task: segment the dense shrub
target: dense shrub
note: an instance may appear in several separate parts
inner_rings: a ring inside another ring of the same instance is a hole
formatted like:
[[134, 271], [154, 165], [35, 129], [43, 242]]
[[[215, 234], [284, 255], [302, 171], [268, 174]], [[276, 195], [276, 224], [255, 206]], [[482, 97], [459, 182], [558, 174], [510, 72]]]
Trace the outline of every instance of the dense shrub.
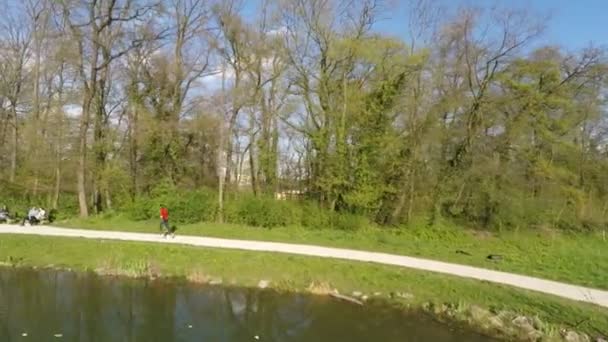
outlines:
[[[79, 206], [76, 194], [66, 194], [64, 193], [59, 196], [58, 202], [57, 209], [55, 213], [55, 219], [67, 219], [71, 217], [77, 216], [79, 213]], [[51, 207], [48, 204], [47, 207]]]
[[[591, 206], [586, 206], [580, 195], [576, 193], [571, 194], [571, 199], [564, 199], [563, 191], [557, 191], [553, 189], [544, 189], [545, 196], [531, 196], [508, 186], [497, 191], [484, 191], [478, 190], [474, 193], [468, 195], [468, 200], [456, 202], [452, 199], [445, 200], [442, 204], [442, 216], [452, 222], [459, 225], [485, 229], [504, 229], [509, 230], [526, 228], [545, 227], [558, 228], [564, 230], [570, 230], [593, 229], [601, 224], [602, 218], [597, 215], [597, 210]], [[579, 216], [581, 206], [589, 209], [586, 216]]]
[[[205, 221], [215, 221], [217, 210], [217, 198], [214, 194], [204, 190], [199, 191], [190, 191], [185, 193], [172, 195], [166, 195], [159, 200], [165, 205], [171, 209], [170, 214], [175, 222], [184, 223], [193, 223]], [[157, 209], [161, 203], [160, 203], [156, 205]]]
[[302, 210], [296, 203], [288, 201], [278, 201], [268, 197], [256, 197], [248, 195], [241, 197], [230, 202], [226, 207], [225, 216], [227, 221], [231, 223], [238, 223], [258, 227], [266, 227], [268, 228], [300, 224], [302, 214]]
[[[51, 194], [47, 192], [41, 193], [35, 196], [29, 193], [17, 184], [5, 182], [0, 182], [0, 206], [6, 205], [11, 213], [19, 217], [24, 216], [29, 208], [33, 206], [39, 206], [44, 208], [50, 212], [51, 206]], [[62, 219], [76, 216], [79, 212], [79, 209], [76, 195], [69, 193], [61, 193], [57, 203], [57, 208], [54, 212], [54, 219]]]
[[335, 229], [346, 230], [358, 230], [363, 228], [370, 223], [366, 218], [360, 215], [353, 214], [345, 212], [341, 212], [339, 213], [333, 213], [331, 216], [331, 227]]
[[153, 191], [151, 196], [137, 198], [130, 204], [126, 206], [125, 211], [128, 218], [135, 220], [143, 220], [152, 219], [158, 217], [158, 211], [161, 204], [170, 209], [170, 217], [173, 222], [180, 223], [192, 223], [215, 220], [217, 209], [217, 199], [213, 193], [207, 190], [189, 191], [176, 191], [163, 186], [165, 188]]
[[[331, 228], [345, 230], [357, 230], [369, 224], [368, 220], [363, 216], [352, 214], [345, 212], [333, 213], [312, 202], [288, 201], [280, 201], [268, 196], [254, 196], [250, 194], [226, 199], [224, 207], [224, 221], [230, 223], [269, 228], [291, 226], [301, 226], [314, 229], [326, 229]], [[178, 191], [166, 185], [162, 185], [152, 191], [151, 196], [137, 198], [130, 204], [124, 210], [128, 218], [135, 220], [144, 220], [157, 218], [159, 205], [163, 204], [169, 208], [171, 218], [174, 222], [181, 223], [210, 222], [217, 218], [218, 203], [216, 193], [209, 190], [187, 191]]]
[[[312, 229], [327, 229], [356, 230], [368, 225], [369, 221], [364, 216], [343, 212], [333, 213], [312, 201], [277, 200], [268, 196], [254, 196], [250, 194], [233, 194], [225, 199], [224, 210], [224, 222], [269, 228], [291, 226], [300, 226]], [[160, 204], [169, 208], [171, 222], [185, 224], [201, 222], [214, 222], [217, 218], [218, 208], [217, 193], [211, 189], [189, 190], [179, 189], [169, 182], [161, 181], [147, 193], [130, 200], [127, 195], [124, 199], [114, 201], [114, 210], [102, 213], [102, 218], [112, 217], [121, 214], [131, 220], [142, 221], [158, 218]], [[0, 205], [7, 205], [12, 213], [23, 216], [29, 207], [36, 205], [50, 208], [50, 195], [31, 196], [17, 188], [6, 188], [0, 195]], [[65, 219], [78, 216], [79, 210], [77, 195], [69, 193], [61, 193], [58, 203], [58, 208], [54, 213], [55, 219]]]
[[308, 228], [321, 229], [332, 228], [332, 217], [331, 213], [327, 210], [321, 207], [315, 203], [309, 202], [301, 202], [302, 213], [301, 226]]
[[126, 206], [123, 210], [128, 218], [132, 220], [140, 221], [149, 219], [159, 216], [157, 215], [158, 209], [158, 204], [155, 204], [151, 198], [142, 196], [134, 199], [133, 202]]

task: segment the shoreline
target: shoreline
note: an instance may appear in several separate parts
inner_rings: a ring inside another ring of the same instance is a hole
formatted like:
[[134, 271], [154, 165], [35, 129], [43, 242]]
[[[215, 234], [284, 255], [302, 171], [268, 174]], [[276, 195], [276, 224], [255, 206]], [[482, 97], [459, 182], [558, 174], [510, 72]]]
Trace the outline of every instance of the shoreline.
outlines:
[[[170, 246], [142, 243], [66, 238], [6, 235], [0, 242], [0, 260], [4, 266], [62, 269], [77, 272], [93, 272], [101, 275], [153, 279], [167, 279], [176, 278], [199, 284], [257, 287], [264, 281], [264, 286], [278, 291], [310, 293], [320, 295], [327, 295], [335, 291], [362, 301], [376, 301], [408, 311], [424, 312], [445, 323], [462, 325], [467, 329], [496, 338], [526, 340], [542, 338], [546, 340], [565, 340], [563, 336], [578, 336], [580, 341], [585, 341], [584, 337], [599, 338], [600, 332], [595, 332], [593, 326], [575, 327], [551, 319], [551, 311], [544, 315], [533, 309], [545, 307], [561, 312], [571, 306], [572, 324], [587, 316], [602, 329], [608, 328], [608, 311], [589, 305], [529, 293], [529, 302], [511, 303], [499, 299], [481, 298], [474, 292], [489, 292], [487, 296], [514, 298], [520, 298], [523, 291], [505, 287], [444, 276], [425, 275], [417, 271], [399, 270], [389, 266], [384, 267], [366, 264], [298, 256], [206, 249], [201, 251], [187, 246]], [[428, 288], [438, 282], [446, 282], [452, 293], [445, 296], [445, 290]], [[213, 260], [217, 267], [206, 267], [194, 261], [187, 263], [182, 260]], [[68, 250], [84, 252], [85, 255], [96, 256], [95, 260], [79, 258]], [[269, 262], [276, 263], [280, 276], [269, 275]], [[172, 265], [161, 257], [171, 254], [179, 265]], [[243, 266], [236, 265], [233, 260], [243, 260]], [[375, 272], [376, 277], [366, 276], [366, 272]], [[121, 250], [119, 256], [108, 252]], [[92, 246], [103, 247], [93, 250]]]
[[[407, 307], [402, 305], [397, 301], [375, 296], [364, 299], [359, 298], [362, 302], [353, 297], [345, 295], [338, 295], [337, 289], [327, 292], [323, 285], [310, 287], [305, 289], [289, 289], [282, 287], [275, 287], [271, 284], [254, 286], [246, 286], [235, 283], [217, 283], [193, 279], [183, 276], [164, 276], [160, 275], [146, 276], [127, 274], [118, 270], [114, 273], [110, 272], [98, 272], [98, 270], [78, 270], [55, 265], [49, 266], [25, 266], [9, 265], [5, 263], [0, 263], [0, 271], [22, 270], [32, 272], [44, 271], [49, 272], [64, 272], [85, 275], [89, 274], [98, 277], [122, 281], [131, 280], [147, 282], [157, 282], [180, 286], [195, 286], [203, 289], [207, 287], [216, 288], [250, 290], [260, 292], [268, 292], [283, 295], [292, 295], [299, 294], [311, 297], [325, 298], [329, 301], [343, 302], [354, 306], [367, 307], [373, 310], [381, 308], [391, 309], [408, 316], [422, 317], [451, 329], [456, 329], [468, 333], [475, 334], [495, 340], [507, 337], [480, 330], [478, 326], [472, 325], [466, 322], [450, 319], [446, 316], [439, 316], [434, 312], [425, 307]], [[362, 297], [368, 297], [364, 293]]]
[[544, 279], [468, 266], [400, 255], [372, 252], [348, 249], [330, 248], [321, 246], [258, 241], [212, 238], [198, 236], [182, 235], [175, 238], [160, 239], [156, 234], [100, 230], [69, 229], [45, 226], [38, 226], [34, 228], [11, 226], [0, 227], [0, 233], [94, 239], [101, 239], [117, 241], [133, 241], [160, 244], [171, 244], [189, 246], [251, 251], [256, 252], [267, 252], [345, 260], [357, 262], [366, 262], [407, 268], [490, 282], [557, 296], [568, 299], [589, 303], [608, 308], [608, 291], [553, 281]]
[[[608, 273], [597, 272], [598, 269], [608, 269], [608, 259], [603, 251], [608, 250], [608, 242], [593, 234], [565, 232], [551, 230], [541, 231], [524, 230], [513, 232], [481, 232], [456, 226], [440, 226], [432, 228], [416, 225], [401, 229], [383, 229], [372, 227], [360, 230], [346, 231], [331, 229], [313, 230], [298, 226], [267, 229], [240, 225], [200, 222], [179, 227], [178, 236], [182, 234], [212, 238], [311, 245], [333, 248], [356, 250], [415, 257], [496, 271], [516, 274], [608, 291]], [[151, 221], [130, 221], [119, 215], [110, 217], [96, 217], [58, 222], [53, 226], [91, 230], [125, 231], [136, 233], [150, 233], [157, 224]], [[502, 260], [489, 260], [488, 255], [500, 255]]]

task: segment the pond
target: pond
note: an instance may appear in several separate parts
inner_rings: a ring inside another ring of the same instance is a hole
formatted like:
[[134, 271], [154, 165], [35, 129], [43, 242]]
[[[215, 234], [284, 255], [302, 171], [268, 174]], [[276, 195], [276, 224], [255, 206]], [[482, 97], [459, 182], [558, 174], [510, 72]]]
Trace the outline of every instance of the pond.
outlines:
[[0, 341], [187, 341], [438, 341], [491, 341], [487, 338], [437, 323], [423, 315], [412, 315], [387, 307], [359, 306], [326, 297], [297, 294], [286, 294], [265, 290], [196, 285], [180, 281], [160, 280], [140, 280], [97, 276], [93, 274], [43, 270], [0, 268]]

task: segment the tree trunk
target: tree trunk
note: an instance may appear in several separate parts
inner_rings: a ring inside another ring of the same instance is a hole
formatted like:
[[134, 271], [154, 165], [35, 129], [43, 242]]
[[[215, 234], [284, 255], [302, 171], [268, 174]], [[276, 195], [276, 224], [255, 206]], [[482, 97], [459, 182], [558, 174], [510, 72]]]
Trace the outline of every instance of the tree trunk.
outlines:
[[223, 181], [224, 183], [224, 178], [220, 172], [218, 186], [218, 221], [219, 223], [223, 223], [223, 213], [224, 195], [223, 197], [224, 190], [224, 186]]
[[110, 210], [112, 209], [112, 202], [110, 193], [109, 189], [105, 189], [104, 193], [105, 201], [106, 208]]
[[258, 179], [256, 175], [256, 170], [254, 158], [255, 156], [255, 150], [256, 142], [254, 130], [255, 130], [255, 114], [251, 113], [250, 117], [249, 138], [249, 161], [250, 175], [251, 179], [250, 180], [254, 196], [257, 196], [258, 192]]
[[111, 56], [110, 52], [106, 46], [102, 46], [101, 51], [102, 61], [102, 65], [107, 65], [99, 74], [98, 84], [96, 88], [96, 93], [94, 105], [95, 109], [94, 132], [95, 161], [94, 174], [94, 186], [95, 190], [94, 203], [96, 213], [101, 213], [104, 209], [104, 197], [108, 190], [106, 187], [107, 182], [103, 179], [105, 172], [107, 156], [106, 146], [107, 116], [105, 105], [106, 105], [106, 93], [110, 76], [110, 62]]
[[58, 158], [58, 161], [55, 167], [55, 186], [53, 195], [52, 200], [52, 208], [57, 210], [60, 191], [61, 183], [61, 172], [60, 161]]
[[273, 118], [272, 122], [271, 147], [270, 155], [271, 157], [269, 163], [270, 168], [269, 168], [268, 187], [272, 193], [274, 192], [278, 192], [279, 182], [278, 166], [279, 158], [279, 148], [278, 146], [279, 140], [278, 123], [276, 118]]
[[223, 159], [223, 155], [225, 147], [225, 137], [226, 133], [224, 128], [225, 124], [224, 120], [225, 118], [226, 101], [225, 96], [225, 77], [226, 65], [222, 63], [221, 91], [222, 109], [220, 118], [219, 123], [219, 142], [217, 163], [218, 187], [218, 222], [223, 224], [224, 217], [223, 213], [224, 199], [224, 185], [225, 175], [224, 173], [226, 169], [223, 164], [226, 161]]
[[12, 136], [11, 156], [10, 163], [10, 172], [9, 179], [11, 183], [15, 182], [17, 165], [18, 147], [18, 121], [16, 108], [16, 104], [13, 102], [11, 102], [12, 120], [13, 120], [12, 125], [13, 125]]
[[83, 103], [83, 107], [81, 116], [79, 134], [79, 150], [77, 172], [77, 186], [80, 215], [82, 217], [88, 217], [88, 210], [86, 186], [86, 163], [87, 141], [87, 136], [89, 125], [89, 120], [90, 108], [92, 100], [92, 89], [86, 89]]
[[[63, 125], [64, 114], [61, 108], [57, 110], [57, 124], [56, 131], [57, 131], [55, 151], [55, 186], [53, 195], [52, 200], [52, 208], [57, 210], [58, 206], [58, 202], [61, 188], [61, 171], [62, 155], [61, 150], [63, 146], [63, 134], [64, 130]], [[64, 66], [63, 63], [60, 67], [59, 76], [59, 82], [57, 94], [58, 102], [62, 107], [63, 103], [63, 91], [64, 81], [63, 74]]]
[[139, 193], [138, 170], [138, 145], [137, 132], [138, 116], [136, 106], [132, 106], [132, 108], [128, 111], [129, 119], [129, 126], [128, 131], [130, 144], [129, 145], [129, 161], [131, 181], [131, 196], [133, 200]]
[[250, 175], [251, 179], [251, 183], [252, 189], [254, 196], [257, 196], [258, 192], [258, 188], [254, 158], [254, 144], [250, 142], [249, 157]]
[[406, 222], [410, 222], [412, 214], [412, 210], [414, 197], [414, 170], [413, 172], [414, 165], [411, 164], [407, 166], [408, 170], [402, 182], [398, 183], [398, 187], [400, 191], [397, 197], [395, 206], [391, 212], [388, 218], [388, 224], [395, 224], [402, 215], [407, 202], [408, 204], [406, 216]]
[[[34, 70], [34, 101], [33, 106], [34, 122], [33, 153], [33, 159], [35, 163], [37, 162], [39, 157], [38, 152], [38, 148], [39, 144], [38, 135], [39, 128], [38, 123], [40, 116], [40, 56], [41, 50], [39, 38], [36, 34], [36, 44], [35, 54], [36, 54]], [[33, 194], [36, 196], [38, 191], [39, 175], [39, 165], [35, 165], [34, 176]]]
[[410, 181], [409, 198], [408, 209], [406, 219], [407, 224], [411, 221], [412, 217], [413, 210], [413, 206], [415, 194], [415, 181], [412, 173], [412, 175]]
[[231, 182], [232, 165], [233, 151], [233, 143], [231, 135], [232, 129], [232, 125], [227, 132], [228, 138], [225, 143], [226, 147], [225, 169], [226, 171], [224, 178], [224, 186], [229, 189]]
[[88, 217], [88, 210], [86, 190], [85, 183], [86, 161], [86, 140], [87, 128], [85, 124], [81, 123], [79, 142], [79, 151], [77, 173], [77, 186], [80, 215], [82, 217]]

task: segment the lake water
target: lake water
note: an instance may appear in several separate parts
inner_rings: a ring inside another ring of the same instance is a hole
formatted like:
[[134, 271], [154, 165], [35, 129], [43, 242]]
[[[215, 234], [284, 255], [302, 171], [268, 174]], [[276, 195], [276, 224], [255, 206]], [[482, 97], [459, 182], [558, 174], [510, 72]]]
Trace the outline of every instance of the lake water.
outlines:
[[183, 282], [162, 280], [152, 281], [102, 277], [91, 274], [44, 270], [0, 268], [0, 341], [190, 341], [378, 341], [382, 342], [397, 341], [465, 341], [482, 342], [490, 339], [439, 324], [424, 316], [416, 316], [388, 308], [373, 306], [358, 306], [330, 298], [296, 294], [279, 294], [273, 291], [196, 285]]

